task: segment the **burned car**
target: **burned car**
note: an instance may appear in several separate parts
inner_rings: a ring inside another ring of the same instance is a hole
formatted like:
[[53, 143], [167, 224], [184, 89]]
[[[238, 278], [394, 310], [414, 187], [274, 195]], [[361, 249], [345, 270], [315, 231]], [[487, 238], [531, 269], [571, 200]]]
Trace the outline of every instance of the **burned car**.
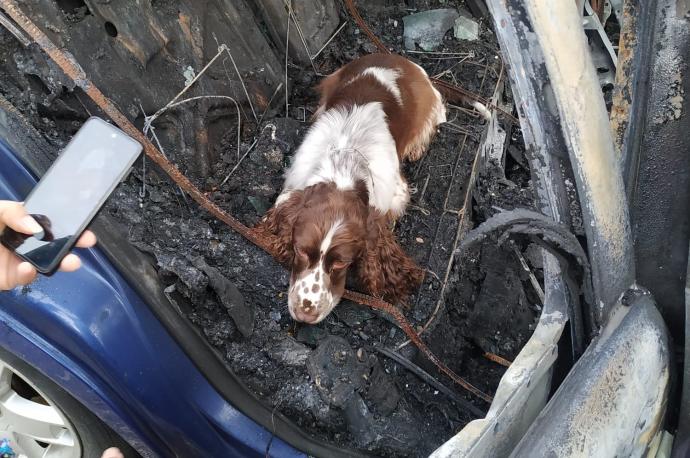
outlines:
[[[142, 456], [666, 456], [684, 453], [690, 416], [684, 372], [690, 187], [685, 90], [689, 7], [684, 1], [386, 1], [366, 2], [300, 1], [180, 2], [12, 1], [0, 1], [0, 113], [0, 199], [21, 200], [85, 119], [92, 115], [107, 117], [144, 146], [145, 153], [94, 223], [100, 246], [83, 253], [86, 268], [70, 281], [61, 275], [0, 295], [0, 357], [8, 382], [0, 402], [8, 444], [29, 457], [66, 449], [64, 456], [89, 456], [112, 444]], [[253, 229], [278, 198], [286, 171], [318, 111], [315, 85], [345, 64], [373, 52], [401, 54], [424, 69], [446, 100], [447, 115], [422, 159], [402, 167], [412, 193], [408, 209], [392, 230], [403, 249], [425, 272], [421, 285], [405, 302], [392, 304], [354, 289], [318, 324], [295, 323], [287, 310], [289, 276]]]

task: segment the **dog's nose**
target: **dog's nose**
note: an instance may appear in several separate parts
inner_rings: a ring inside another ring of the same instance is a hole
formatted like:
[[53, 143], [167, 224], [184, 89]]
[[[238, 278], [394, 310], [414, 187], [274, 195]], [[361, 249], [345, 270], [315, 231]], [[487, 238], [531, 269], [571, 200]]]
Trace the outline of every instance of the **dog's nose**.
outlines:
[[296, 320], [302, 322], [310, 324], [318, 321], [320, 315], [318, 309], [313, 305], [302, 305], [295, 307], [294, 312], [294, 316]]
[[297, 321], [308, 323], [313, 323], [318, 319], [319, 313], [319, 309], [316, 304], [309, 299], [305, 298], [295, 289], [289, 292], [288, 301], [288, 308], [293, 318]]

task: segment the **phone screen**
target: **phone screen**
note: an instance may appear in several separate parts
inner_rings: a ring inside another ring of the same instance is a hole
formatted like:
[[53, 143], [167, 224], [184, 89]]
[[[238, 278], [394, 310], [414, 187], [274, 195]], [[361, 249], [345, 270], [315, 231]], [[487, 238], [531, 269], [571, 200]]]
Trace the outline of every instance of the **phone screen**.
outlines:
[[108, 197], [129, 170], [141, 151], [140, 144], [115, 127], [98, 118], [90, 118], [72, 139], [25, 201], [25, 208], [43, 228], [43, 232], [33, 236], [14, 233], [11, 237], [3, 237], [3, 243], [10, 246], [18, 255], [33, 264], [42, 273], [52, 272], [74, 244]]

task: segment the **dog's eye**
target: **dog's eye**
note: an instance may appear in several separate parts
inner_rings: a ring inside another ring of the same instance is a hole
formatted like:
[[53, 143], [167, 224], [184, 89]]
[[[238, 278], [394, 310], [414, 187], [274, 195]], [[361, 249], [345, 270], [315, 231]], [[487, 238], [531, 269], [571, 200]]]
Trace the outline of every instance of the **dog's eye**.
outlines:
[[351, 262], [352, 261], [334, 261], [331, 266], [331, 269], [335, 271], [336, 270], [341, 270], [345, 269], [350, 266]]

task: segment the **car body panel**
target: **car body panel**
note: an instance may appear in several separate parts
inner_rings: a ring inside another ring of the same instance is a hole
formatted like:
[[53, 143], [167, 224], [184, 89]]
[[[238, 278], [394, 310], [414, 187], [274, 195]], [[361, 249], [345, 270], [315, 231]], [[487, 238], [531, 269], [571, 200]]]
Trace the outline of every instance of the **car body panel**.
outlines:
[[[514, 456], [614, 456], [642, 455], [656, 436], [666, 415], [671, 370], [668, 332], [651, 296], [646, 295], [621, 312], [621, 301], [629, 302], [642, 289], [635, 286], [635, 263], [628, 208], [619, 158], [615, 155], [608, 117], [577, 9], [573, 3], [508, 0], [488, 0], [488, 5], [509, 74], [527, 150], [540, 211], [558, 222], [586, 234], [588, 257], [585, 270], [592, 272], [591, 283], [574, 284], [572, 274], [578, 267], [565, 260], [560, 267], [545, 255], [544, 270], [545, 304], [538, 327], [500, 382], [491, 410], [485, 419], [475, 420], [435, 452], [434, 457], [483, 456], [508, 456], [517, 445]], [[549, 393], [545, 391], [556, 362], [568, 361], [566, 342], [571, 346], [573, 362], [578, 360], [555, 395], [547, 402]], [[565, 318], [569, 321], [569, 335], [559, 341]], [[561, 313], [553, 321], [545, 320], [554, 310]], [[599, 337], [586, 347], [593, 334]], [[571, 284], [562, 284], [569, 275]]]
[[[51, 277], [40, 277], [31, 286], [0, 293], [0, 345], [35, 367], [81, 402], [145, 456], [266, 456], [295, 457], [304, 455], [277, 438], [225, 401], [200, 372], [163, 327], [148, 307], [98, 249], [78, 250], [84, 264], [81, 270], [71, 274], [57, 273]], [[36, 180], [5, 144], [0, 143], [0, 199], [20, 200], [30, 191]]]
[[513, 452], [512, 457], [586, 456], [591, 457], [644, 457], [663, 427], [671, 382], [671, 361], [667, 328], [650, 294], [644, 290], [633, 290], [624, 305], [619, 304], [612, 312], [608, 324], [587, 349]]

